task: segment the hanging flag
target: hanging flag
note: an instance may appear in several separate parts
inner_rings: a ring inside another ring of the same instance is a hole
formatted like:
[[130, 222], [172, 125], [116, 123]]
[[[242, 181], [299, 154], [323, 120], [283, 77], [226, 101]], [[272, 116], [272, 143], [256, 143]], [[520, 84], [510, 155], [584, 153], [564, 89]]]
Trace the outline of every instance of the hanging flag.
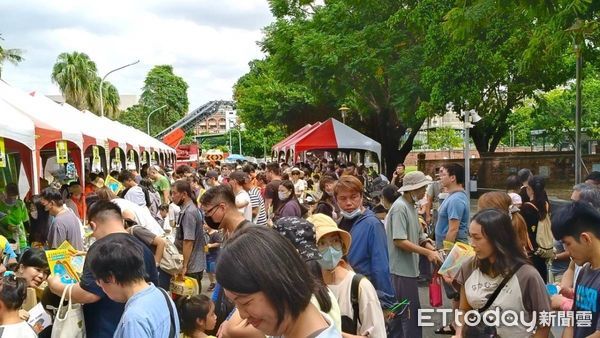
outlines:
[[20, 164], [20, 169], [18, 181], [19, 192], [21, 200], [24, 200], [28, 193], [31, 187], [30, 186], [23, 163]]
[[57, 161], [55, 161], [59, 164], [66, 164], [68, 161], [68, 152], [67, 141], [56, 141], [56, 153]]
[[5, 149], [4, 138], [0, 137], [0, 168], [2, 168], [6, 167], [6, 154]]

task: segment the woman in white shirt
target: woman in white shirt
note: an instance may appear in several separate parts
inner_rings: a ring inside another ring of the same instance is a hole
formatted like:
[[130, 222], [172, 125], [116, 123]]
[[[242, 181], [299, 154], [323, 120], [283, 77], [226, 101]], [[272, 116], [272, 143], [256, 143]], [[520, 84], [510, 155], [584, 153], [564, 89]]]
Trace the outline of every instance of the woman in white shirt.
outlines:
[[[377, 338], [386, 338], [386, 332], [383, 312], [375, 289], [369, 280], [363, 277], [358, 283], [358, 305], [351, 302], [352, 282], [356, 275], [342, 258], [347, 254], [351, 243], [351, 237], [349, 233], [338, 228], [336, 223], [330, 217], [323, 214], [316, 214], [306, 219], [315, 225], [318, 249], [322, 257], [320, 261], [323, 279], [338, 300], [342, 317], [342, 336], [346, 337], [365, 336]], [[354, 308], [358, 308], [358, 314], [354, 313]]]

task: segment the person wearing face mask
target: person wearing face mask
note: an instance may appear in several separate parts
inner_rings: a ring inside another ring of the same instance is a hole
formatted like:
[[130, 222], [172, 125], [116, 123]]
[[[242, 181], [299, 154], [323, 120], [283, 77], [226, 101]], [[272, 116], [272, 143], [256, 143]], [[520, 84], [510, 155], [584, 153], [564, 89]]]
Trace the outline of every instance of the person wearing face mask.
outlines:
[[339, 219], [339, 208], [333, 196], [334, 194], [334, 188], [336, 180], [333, 176], [325, 175], [320, 179], [319, 184], [319, 188], [322, 193], [321, 198], [317, 204], [314, 214], [318, 213], [327, 215], [335, 220]]
[[203, 228], [204, 219], [203, 215], [198, 209], [194, 201], [194, 196], [190, 184], [184, 180], [177, 180], [172, 187], [171, 196], [174, 203], [182, 208], [177, 221], [178, 227], [176, 231], [174, 244], [183, 256], [183, 267], [178, 277], [181, 281], [185, 275], [196, 279], [200, 286], [206, 265], [204, 246], [206, 245]]
[[[221, 249], [226, 247], [230, 238], [239, 231], [247, 227], [254, 226], [252, 222], [248, 221], [244, 217], [238, 210], [235, 203], [235, 196], [232, 189], [229, 185], [220, 185], [209, 189], [203, 194], [200, 201], [202, 212], [205, 216], [204, 221], [210, 228], [223, 231], [223, 241], [221, 245]], [[223, 289], [218, 283], [214, 290], [213, 297], [215, 304], [217, 319], [216, 329], [222, 326], [221, 332], [224, 337], [263, 337], [263, 335], [245, 322], [240, 316], [235, 314], [228, 318], [234, 307], [232, 303], [228, 301], [224, 294]], [[216, 331], [210, 334], [216, 334]]]
[[[375, 288], [368, 279], [354, 272], [342, 258], [348, 253], [352, 240], [350, 234], [338, 228], [334, 220], [323, 214], [315, 214], [306, 220], [314, 224], [316, 233], [317, 246], [322, 258], [318, 261], [321, 266], [323, 280], [337, 299], [342, 317], [342, 337], [363, 336], [381, 338], [386, 337], [386, 332], [383, 312]], [[357, 299], [354, 304], [352, 300], [352, 285], [356, 284], [355, 279], [358, 283]]]
[[71, 210], [65, 207], [63, 198], [58, 189], [48, 187], [42, 193], [41, 198], [41, 202], [45, 209], [53, 218], [48, 234], [47, 242], [49, 248], [57, 248], [66, 240], [76, 249], [80, 251], [84, 250], [81, 222]]
[[25, 230], [24, 223], [29, 220], [26, 204], [19, 198], [18, 186], [13, 183], [7, 183], [5, 191], [5, 198], [0, 201], [0, 234], [4, 236], [8, 239], [14, 239], [17, 244], [18, 242], [18, 252], [27, 248], [27, 235]]
[[405, 311], [399, 321], [395, 321], [392, 331], [404, 337], [422, 337], [422, 330], [418, 323], [418, 317], [410, 314], [417, 314], [420, 307], [417, 280], [419, 273], [419, 255], [424, 255], [431, 263], [442, 264], [441, 260], [432, 241], [428, 239], [419, 222], [416, 204], [424, 197], [427, 186], [431, 183], [431, 179], [419, 171], [407, 173], [404, 177], [402, 187], [398, 190], [404, 193], [392, 205], [386, 218], [387, 245], [390, 256], [390, 269], [392, 281], [396, 292], [396, 298], [400, 300], [408, 299], [410, 311]]
[[334, 196], [340, 208], [342, 218], [339, 223], [340, 228], [350, 233], [353, 239], [347, 255], [348, 260], [354, 271], [368, 277], [378, 292], [380, 304], [386, 308], [392, 307], [396, 302], [389, 269], [389, 260], [386, 235], [384, 227], [382, 223], [371, 210], [366, 209], [363, 205], [363, 185], [355, 176], [344, 176], [339, 179], [334, 188]]
[[280, 206], [275, 213], [273, 220], [274, 221], [282, 217], [301, 217], [303, 213], [301, 206], [295, 194], [294, 185], [291, 181], [287, 180], [283, 180], [280, 184], [278, 188], [278, 197], [280, 201]]

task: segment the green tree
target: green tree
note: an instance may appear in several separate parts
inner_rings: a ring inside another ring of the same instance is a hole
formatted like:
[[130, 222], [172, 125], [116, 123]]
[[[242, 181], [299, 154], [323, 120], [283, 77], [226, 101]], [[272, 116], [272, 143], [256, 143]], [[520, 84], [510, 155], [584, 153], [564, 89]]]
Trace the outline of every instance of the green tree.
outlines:
[[[118, 91], [114, 85], [108, 81], [104, 81], [102, 84], [103, 111], [105, 116], [112, 119], [118, 119], [120, 112], [119, 108], [120, 98]], [[88, 92], [87, 102], [90, 110], [98, 115], [101, 115], [99, 88], [101, 80], [100, 76], [96, 76]]]
[[[0, 79], [2, 75], [2, 66], [4, 62], [9, 62], [15, 65], [23, 61], [24, 59], [22, 55], [23, 55], [23, 50], [19, 49], [11, 49], [0, 46]], [[0, 33], [0, 41], [4, 40]]]
[[428, 140], [428, 144], [430, 148], [438, 150], [441, 149], [453, 149], [459, 147], [463, 144], [463, 138], [457, 130], [447, 127], [441, 127], [443, 128], [438, 128], [429, 132]]
[[141, 105], [137, 104], [126, 109], [125, 111], [121, 112], [117, 119], [120, 122], [140, 130], [147, 133], [146, 124], [146, 119], [147, 113]]
[[153, 110], [166, 104], [166, 107], [153, 114], [151, 118], [151, 135], [155, 135], [183, 117], [188, 112], [189, 104], [187, 93], [188, 85], [182, 78], [174, 74], [172, 65], [160, 65], [152, 68], [147, 75], [145, 80], [142, 94], [139, 103], [145, 114], [144, 118]]
[[57, 84], [67, 103], [81, 110], [86, 109], [90, 109], [94, 110], [94, 85], [98, 78], [96, 64], [91, 60], [87, 54], [75, 51], [71, 53], [61, 53], [58, 57], [52, 71], [52, 81]]

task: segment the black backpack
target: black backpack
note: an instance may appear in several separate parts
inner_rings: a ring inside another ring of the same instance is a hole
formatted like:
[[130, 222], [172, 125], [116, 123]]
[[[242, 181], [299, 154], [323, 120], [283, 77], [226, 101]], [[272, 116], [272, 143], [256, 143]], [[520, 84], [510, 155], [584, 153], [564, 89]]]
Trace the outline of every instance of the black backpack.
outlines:
[[353, 276], [351, 286], [351, 301], [353, 312], [353, 318], [346, 316], [342, 315], [341, 320], [342, 328], [342, 332], [355, 335], [357, 334], [357, 326], [360, 321], [359, 314], [359, 285], [361, 280], [366, 277], [358, 273]]

